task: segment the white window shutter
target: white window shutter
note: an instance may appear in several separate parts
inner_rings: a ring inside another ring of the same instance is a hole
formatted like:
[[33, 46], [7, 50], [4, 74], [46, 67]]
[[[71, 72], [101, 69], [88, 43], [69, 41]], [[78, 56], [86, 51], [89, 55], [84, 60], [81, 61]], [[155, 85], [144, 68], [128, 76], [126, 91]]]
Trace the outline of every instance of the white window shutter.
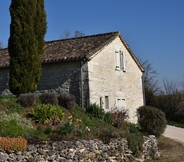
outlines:
[[116, 51], [115, 50], [116, 63], [116, 67], [115, 68], [116, 70], [120, 70], [120, 52]]
[[122, 62], [123, 60], [122, 64], [123, 62], [122, 67], [123, 71], [126, 72], [126, 53], [125, 52], [121, 53], [123, 54], [123, 59]]
[[103, 96], [101, 97], [100, 98], [100, 107], [103, 109], [105, 109], [105, 97]]

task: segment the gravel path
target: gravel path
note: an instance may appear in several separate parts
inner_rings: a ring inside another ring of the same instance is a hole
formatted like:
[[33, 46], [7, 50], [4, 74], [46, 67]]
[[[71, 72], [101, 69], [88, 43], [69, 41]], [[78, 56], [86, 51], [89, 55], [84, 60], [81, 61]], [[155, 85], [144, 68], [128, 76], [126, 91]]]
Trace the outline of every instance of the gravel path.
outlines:
[[179, 128], [174, 126], [167, 125], [167, 127], [163, 135], [166, 137], [173, 139], [182, 143], [184, 143], [184, 129], [183, 128]]

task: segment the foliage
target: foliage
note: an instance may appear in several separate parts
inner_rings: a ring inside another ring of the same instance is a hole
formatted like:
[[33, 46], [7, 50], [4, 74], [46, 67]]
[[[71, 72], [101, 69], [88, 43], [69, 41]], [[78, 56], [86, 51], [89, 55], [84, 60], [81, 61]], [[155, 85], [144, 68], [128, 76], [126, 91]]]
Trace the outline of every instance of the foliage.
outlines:
[[16, 103], [16, 99], [17, 100], [15, 97], [9, 96], [2, 96], [0, 99], [0, 110], [5, 111], [8, 113], [12, 113], [16, 112], [20, 114], [22, 114], [24, 109], [22, 108], [20, 104]]
[[64, 113], [60, 107], [58, 106], [54, 106], [50, 104], [37, 104], [39, 105], [35, 105], [37, 106], [31, 110], [30, 115], [31, 119], [38, 123], [45, 124], [52, 124], [54, 125], [61, 122], [63, 118], [64, 114]]
[[15, 113], [17, 112], [8, 114], [4, 111], [0, 111], [0, 122], [5, 123], [3, 122], [7, 122], [11, 120], [16, 120], [17, 124], [23, 128], [24, 129], [34, 128], [33, 127], [31, 121], [25, 118], [24, 118], [17, 113]]
[[128, 110], [121, 111], [117, 110], [119, 111], [115, 111], [111, 113], [112, 117], [113, 117], [114, 121], [113, 125], [118, 128], [123, 127], [124, 124], [126, 124], [126, 120], [127, 121], [129, 117], [128, 114]]
[[171, 121], [167, 121], [167, 124], [170, 125], [178, 127], [184, 128], [184, 122], [180, 123], [181, 122]]
[[68, 120], [59, 128], [58, 133], [59, 134], [68, 136], [74, 129], [74, 123], [73, 123], [69, 120]]
[[86, 113], [87, 113], [93, 116], [94, 117], [104, 120], [105, 113], [106, 112], [95, 103], [91, 104], [86, 108]]
[[113, 138], [114, 137], [113, 132], [113, 128], [112, 130], [110, 126], [109, 128], [100, 130], [99, 133], [99, 137], [104, 143], [109, 144], [112, 137]]
[[59, 105], [69, 110], [75, 107], [75, 100], [74, 96], [68, 93], [62, 93], [64, 94], [60, 94], [58, 97], [58, 99]]
[[42, 104], [49, 104], [54, 105], [58, 105], [58, 100], [56, 95], [51, 93], [44, 93], [39, 96], [39, 100], [40, 100]]
[[18, 98], [17, 97], [17, 101], [21, 106], [26, 107], [30, 107], [34, 104], [35, 98], [34, 94], [30, 93], [26, 93], [28, 94], [20, 94]]
[[51, 127], [47, 127], [44, 131], [45, 134], [51, 134], [52, 130], [52, 128]]
[[27, 147], [27, 143], [26, 139], [22, 137], [14, 138], [10, 138], [0, 137], [0, 148], [1, 148], [8, 152], [15, 151], [25, 151]]
[[144, 61], [140, 60], [141, 64], [143, 67], [145, 71], [143, 74], [143, 79], [142, 77], [144, 89], [145, 95], [145, 99], [146, 105], [153, 106], [155, 101], [154, 102], [154, 97], [156, 93], [160, 90], [160, 87], [158, 85], [158, 80], [156, 78], [158, 74], [156, 70], [155, 71], [152, 65], [148, 60]]
[[12, 119], [12, 120], [4, 122], [0, 122], [0, 134], [3, 136], [10, 137], [14, 137], [23, 136], [25, 132], [25, 130], [19, 125], [18, 124], [16, 120], [14, 119]]
[[162, 110], [166, 115], [167, 120], [173, 120], [174, 117], [175, 119], [175, 115], [182, 114], [182, 113], [184, 110], [183, 97], [183, 93], [178, 89], [176, 84], [173, 82], [169, 82], [166, 78], [164, 81], [164, 91], [161, 91], [159, 95], [157, 97], [156, 95], [157, 103], [156, 101], [155, 106]]
[[46, 14], [44, 8], [44, 0], [34, 1], [26, 1], [24, 0], [20, 1], [12, 0], [10, 7], [11, 22], [10, 27], [10, 36], [8, 42], [8, 48], [10, 56], [10, 75], [9, 86], [10, 90], [13, 94], [18, 95], [24, 93], [34, 92], [36, 90], [38, 81], [39, 81], [41, 74], [41, 69], [42, 57], [45, 47], [44, 36], [46, 32]]
[[123, 136], [127, 139], [128, 142], [128, 145], [130, 149], [136, 157], [137, 156], [138, 156], [141, 150], [142, 152], [143, 148], [143, 139], [142, 135], [138, 134], [134, 134], [128, 133]]
[[141, 128], [140, 128], [139, 124], [131, 123], [129, 123], [129, 132], [132, 133], [140, 133], [141, 132]]
[[109, 124], [112, 124], [114, 121], [114, 119], [110, 112], [106, 112], [104, 116], [104, 121]]
[[166, 120], [164, 112], [156, 108], [148, 106], [143, 106], [137, 109], [138, 113], [138, 122], [140, 126], [142, 131], [152, 135], [159, 136], [165, 131], [166, 125]]

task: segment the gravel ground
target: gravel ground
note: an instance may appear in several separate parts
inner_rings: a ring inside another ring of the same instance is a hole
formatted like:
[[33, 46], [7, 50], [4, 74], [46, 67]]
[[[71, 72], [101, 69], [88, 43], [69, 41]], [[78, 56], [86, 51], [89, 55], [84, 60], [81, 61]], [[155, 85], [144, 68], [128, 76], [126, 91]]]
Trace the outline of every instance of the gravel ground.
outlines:
[[184, 144], [184, 129], [183, 128], [179, 128], [174, 126], [167, 125], [167, 127], [163, 135], [166, 137], [173, 139], [180, 142]]

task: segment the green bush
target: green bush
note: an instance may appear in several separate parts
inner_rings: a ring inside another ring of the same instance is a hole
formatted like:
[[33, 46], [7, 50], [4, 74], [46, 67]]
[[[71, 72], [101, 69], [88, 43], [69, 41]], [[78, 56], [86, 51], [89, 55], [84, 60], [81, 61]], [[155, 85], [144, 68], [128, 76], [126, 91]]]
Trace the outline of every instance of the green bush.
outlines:
[[95, 102], [94, 104], [90, 104], [86, 109], [86, 113], [88, 113], [94, 117], [104, 120], [105, 112], [102, 108], [100, 108]]
[[54, 105], [58, 105], [58, 99], [56, 95], [51, 93], [44, 93], [40, 95], [39, 98], [42, 104], [49, 104]]
[[73, 108], [75, 108], [75, 100], [74, 96], [68, 93], [62, 93], [64, 94], [60, 94], [58, 97], [58, 99], [59, 105], [69, 110]]
[[138, 134], [137, 134], [128, 133], [123, 136], [127, 139], [129, 148], [133, 153], [135, 156], [138, 156], [139, 154], [143, 149], [143, 141], [144, 143], [142, 135]]
[[63, 120], [64, 113], [60, 107], [59, 106], [55, 106], [50, 104], [39, 104], [34, 108], [32, 109], [30, 113], [30, 117], [36, 122], [42, 124], [52, 124], [54, 125], [61, 122], [62, 118]]
[[30, 107], [34, 104], [35, 98], [34, 94], [30, 93], [26, 93], [28, 94], [20, 94], [17, 100], [17, 101], [21, 106], [26, 107]]
[[143, 106], [139, 108], [138, 107], [137, 113], [138, 111], [138, 122], [140, 126], [142, 131], [152, 135], [154, 135], [158, 137], [163, 133], [164, 133], [166, 126], [166, 118], [164, 112], [156, 108], [148, 106]]

